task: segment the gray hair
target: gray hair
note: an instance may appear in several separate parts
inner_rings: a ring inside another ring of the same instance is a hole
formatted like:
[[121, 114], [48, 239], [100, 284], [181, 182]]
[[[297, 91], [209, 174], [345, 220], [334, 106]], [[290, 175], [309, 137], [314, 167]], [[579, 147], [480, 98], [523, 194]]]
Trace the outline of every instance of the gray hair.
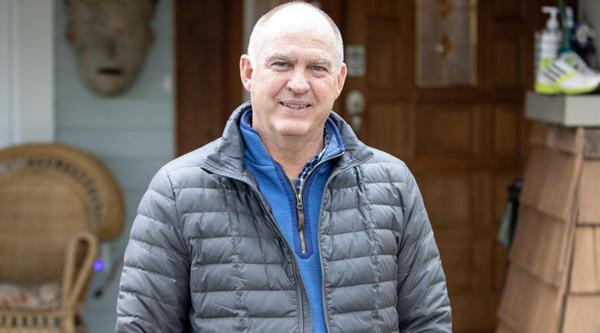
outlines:
[[336, 71], [339, 71], [344, 58], [343, 43], [341, 32], [331, 17], [319, 8], [309, 3], [298, 1], [293, 1], [278, 6], [272, 9], [260, 18], [255, 25], [250, 36], [247, 53], [253, 66], [257, 65], [259, 51], [265, 41], [264, 30], [271, 18], [278, 12], [286, 8], [294, 6], [303, 6], [311, 9], [322, 16], [329, 23], [335, 38], [335, 49], [337, 57], [337, 62], [334, 64]]

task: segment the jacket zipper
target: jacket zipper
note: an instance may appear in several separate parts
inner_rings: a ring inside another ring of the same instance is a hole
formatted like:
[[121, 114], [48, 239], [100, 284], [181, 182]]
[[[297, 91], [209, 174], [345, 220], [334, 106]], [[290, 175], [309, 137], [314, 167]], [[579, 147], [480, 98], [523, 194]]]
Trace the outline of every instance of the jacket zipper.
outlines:
[[304, 254], [306, 253], [306, 244], [304, 230], [304, 216], [302, 198], [302, 192], [298, 192], [296, 196], [296, 203], [298, 222], [298, 229], [301, 248], [301, 253]]
[[302, 196], [302, 191], [304, 186], [304, 182], [302, 183], [299, 191], [297, 191], [291, 180], [288, 177], [288, 183], [292, 190], [295, 195], [296, 201], [296, 206], [297, 228], [298, 234], [300, 242], [300, 248], [302, 255], [306, 254], [306, 249], [307, 249], [305, 237], [304, 226], [304, 210]]
[[337, 154], [320, 161], [309, 171], [301, 185], [298, 192], [295, 187], [288, 177], [288, 182], [292, 189], [296, 197], [296, 204], [297, 226], [300, 243], [300, 247], [302, 255], [306, 254], [307, 249], [304, 229], [305, 225], [305, 220], [303, 202], [302, 195], [304, 187], [305, 182], [309, 177], [312, 173], [315, 170], [323, 163], [327, 161], [338, 157], [344, 154], [341, 152]]

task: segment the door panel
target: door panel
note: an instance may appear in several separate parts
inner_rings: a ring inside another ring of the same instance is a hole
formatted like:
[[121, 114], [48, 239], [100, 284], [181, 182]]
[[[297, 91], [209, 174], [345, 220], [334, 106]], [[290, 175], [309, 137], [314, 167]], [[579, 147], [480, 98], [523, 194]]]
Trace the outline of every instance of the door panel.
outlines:
[[[369, 86], [380, 90], [393, 89], [405, 89], [410, 88], [414, 69], [412, 64], [413, 60], [413, 55], [405, 51], [406, 46], [404, 43], [411, 32], [411, 27], [407, 27], [397, 20], [372, 18], [368, 20], [368, 24], [370, 33], [366, 41], [367, 49], [367, 68], [369, 69], [368, 82]], [[369, 57], [368, 54], [377, 55]]]
[[422, 194], [427, 200], [427, 208], [428, 214], [431, 220], [436, 221], [436, 227], [468, 227], [471, 218], [473, 191], [472, 181], [475, 181], [470, 175], [465, 173], [459, 174], [435, 174], [427, 173], [419, 177], [419, 186]]
[[242, 0], [222, 1], [195, 1], [177, 0], [174, 4], [175, 34], [176, 126], [176, 154], [181, 155], [202, 146], [220, 136], [225, 123], [231, 112], [242, 100], [242, 90], [239, 78], [238, 60], [242, 50], [241, 40], [242, 30]]
[[528, 34], [520, 35], [523, 33], [517, 30], [513, 25], [502, 24], [497, 26], [494, 32], [496, 38], [492, 41], [493, 57], [493, 81], [496, 89], [517, 88], [523, 88], [526, 81], [525, 76], [529, 75], [529, 72], [524, 72], [530, 67], [526, 65], [531, 61], [529, 54], [529, 41], [531, 38]]
[[504, 103], [506, 104], [496, 103], [493, 108], [493, 126], [493, 154], [499, 158], [512, 158], [520, 156], [521, 152], [519, 143], [526, 138], [522, 138], [522, 119], [523, 115], [521, 110], [521, 106], [515, 103]]
[[425, 157], [438, 157], [442, 156], [453, 157], [472, 157], [480, 155], [481, 151], [480, 142], [481, 144], [480, 131], [482, 126], [481, 119], [481, 109], [479, 105], [467, 104], [460, 104], [450, 105], [438, 103], [434, 104], [424, 103], [417, 103], [416, 153], [417, 152], [416, 158]]
[[368, 113], [364, 114], [363, 125], [364, 132], [373, 133], [369, 138], [372, 144], [389, 153], [402, 158], [410, 158], [412, 155], [411, 147], [413, 146], [412, 142], [413, 124], [414, 113], [410, 104], [404, 103], [385, 102], [381, 103], [372, 102]]

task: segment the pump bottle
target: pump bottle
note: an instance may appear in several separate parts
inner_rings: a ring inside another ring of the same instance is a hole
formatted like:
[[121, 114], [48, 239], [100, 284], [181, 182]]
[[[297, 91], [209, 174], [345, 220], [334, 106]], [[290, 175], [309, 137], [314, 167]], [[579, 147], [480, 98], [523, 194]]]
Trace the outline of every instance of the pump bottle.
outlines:
[[559, 8], [556, 7], [544, 6], [541, 11], [550, 15], [546, 23], [546, 27], [540, 34], [536, 36], [538, 46], [536, 48], [537, 53], [536, 62], [536, 74], [538, 74], [544, 69], [550, 66], [558, 56], [559, 49], [561, 45], [561, 33], [557, 16], [559, 12]]

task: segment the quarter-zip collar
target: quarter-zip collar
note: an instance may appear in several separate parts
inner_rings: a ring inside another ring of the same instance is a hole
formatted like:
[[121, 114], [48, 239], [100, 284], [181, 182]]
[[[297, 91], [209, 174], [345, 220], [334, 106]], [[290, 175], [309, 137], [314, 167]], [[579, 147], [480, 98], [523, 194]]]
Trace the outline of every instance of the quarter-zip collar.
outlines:
[[[242, 135], [245, 143], [246, 143], [245, 151], [246, 157], [250, 159], [253, 163], [261, 165], [272, 163], [270, 154], [269, 154], [261, 140], [258, 132], [251, 126], [252, 110], [245, 110], [241, 117], [240, 124], [240, 129], [246, 133]], [[325, 146], [322, 151], [318, 154], [320, 157], [316, 164], [334, 157], [338, 156], [344, 152], [344, 146], [339, 132], [332, 118], [328, 118], [324, 129], [328, 138]]]

